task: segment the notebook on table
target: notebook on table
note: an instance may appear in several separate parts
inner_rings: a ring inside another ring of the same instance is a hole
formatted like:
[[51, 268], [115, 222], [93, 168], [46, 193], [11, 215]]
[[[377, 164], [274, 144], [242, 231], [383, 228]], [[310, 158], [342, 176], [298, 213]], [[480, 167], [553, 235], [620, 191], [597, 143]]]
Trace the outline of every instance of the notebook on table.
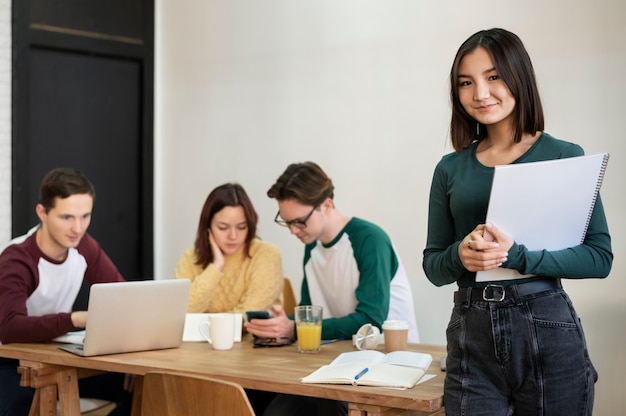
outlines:
[[[62, 345], [58, 348], [83, 356], [90, 356], [179, 347], [182, 342], [190, 285], [190, 279], [174, 279], [172, 280], [153, 280], [95, 284], [91, 286], [88, 309], [88, 319], [83, 342]], [[80, 333], [73, 333], [68, 337], [60, 337], [54, 340], [64, 342], [80, 342]]]

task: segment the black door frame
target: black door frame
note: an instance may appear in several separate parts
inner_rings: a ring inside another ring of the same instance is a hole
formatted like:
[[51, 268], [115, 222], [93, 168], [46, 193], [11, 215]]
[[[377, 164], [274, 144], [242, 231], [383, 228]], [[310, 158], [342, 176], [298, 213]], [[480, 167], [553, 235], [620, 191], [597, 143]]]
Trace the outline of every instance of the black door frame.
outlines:
[[[29, 131], [28, 109], [29, 105], [29, 73], [28, 51], [32, 48], [38, 48], [62, 50], [93, 55], [114, 57], [118, 59], [128, 59], [141, 62], [142, 72], [141, 139], [140, 161], [141, 171], [141, 267], [143, 276], [153, 276], [154, 261], [153, 242], [153, 203], [154, 152], [153, 148], [154, 70], [154, 0], [141, 0], [142, 19], [141, 37], [123, 36], [44, 24], [31, 20], [31, 0], [14, 0], [12, 4], [13, 23], [12, 28], [13, 45], [12, 113], [12, 236], [22, 234], [32, 223], [32, 206], [27, 210], [23, 209], [26, 204], [23, 189], [24, 179], [22, 174], [29, 164], [29, 154], [30, 150], [24, 137], [28, 137]], [[65, 13], [73, 0], [55, 1], [61, 11]]]

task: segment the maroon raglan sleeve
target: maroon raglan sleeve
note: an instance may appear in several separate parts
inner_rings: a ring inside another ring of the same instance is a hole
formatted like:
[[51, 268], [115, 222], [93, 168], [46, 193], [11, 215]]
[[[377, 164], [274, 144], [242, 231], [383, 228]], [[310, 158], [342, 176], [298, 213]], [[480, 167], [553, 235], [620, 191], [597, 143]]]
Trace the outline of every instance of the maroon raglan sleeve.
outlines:
[[71, 321], [70, 313], [59, 313], [40, 316], [28, 316], [26, 302], [28, 298], [38, 285], [38, 278], [37, 261], [32, 259], [32, 254], [26, 250], [8, 246], [0, 257], [0, 342], [4, 343], [19, 342], [44, 342], [75, 329]]
[[89, 235], [85, 233], [78, 247], [78, 251], [83, 255], [87, 262], [87, 269], [85, 275], [85, 279], [91, 284], [97, 283], [120, 282], [126, 281], [117, 268], [96, 240]]

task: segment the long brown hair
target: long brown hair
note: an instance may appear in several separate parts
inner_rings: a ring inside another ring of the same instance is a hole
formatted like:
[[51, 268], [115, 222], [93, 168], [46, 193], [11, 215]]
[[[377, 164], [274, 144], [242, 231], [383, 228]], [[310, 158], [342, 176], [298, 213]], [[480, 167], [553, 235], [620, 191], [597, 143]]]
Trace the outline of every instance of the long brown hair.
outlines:
[[514, 142], [519, 143], [524, 133], [533, 135], [544, 129], [544, 116], [533, 67], [529, 56], [522, 42], [517, 35], [500, 28], [492, 29], [479, 31], [468, 38], [460, 47], [455, 57], [450, 74], [452, 114], [450, 128], [450, 135], [452, 144], [456, 152], [460, 152], [471, 144], [475, 140], [479, 141], [485, 138], [487, 133], [485, 125], [479, 123], [466, 112], [459, 99], [459, 69], [462, 59], [469, 53], [482, 46], [491, 56], [497, 72], [510, 91], [516, 102], [513, 114], [514, 120]]
[[248, 232], [245, 241], [245, 254], [250, 257], [250, 246], [252, 241], [255, 237], [258, 220], [258, 216], [254, 208], [250, 199], [242, 186], [236, 183], [227, 183], [215, 188], [208, 196], [204, 204], [201, 212], [194, 247], [197, 260], [196, 264], [200, 265], [205, 269], [213, 260], [213, 253], [208, 238], [208, 232], [214, 215], [227, 206], [242, 206], [246, 220]]

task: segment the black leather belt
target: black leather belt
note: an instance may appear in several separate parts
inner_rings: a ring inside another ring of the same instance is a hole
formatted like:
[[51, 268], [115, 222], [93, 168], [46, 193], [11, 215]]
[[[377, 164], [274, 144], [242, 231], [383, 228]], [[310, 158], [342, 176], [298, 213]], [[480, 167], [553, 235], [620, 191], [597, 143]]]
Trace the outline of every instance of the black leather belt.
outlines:
[[477, 288], [460, 288], [454, 294], [454, 304], [460, 304], [465, 303], [468, 298], [468, 290], [471, 291], [470, 302], [480, 301], [499, 302], [509, 298], [511, 299], [515, 297], [515, 289], [520, 297], [544, 291], [562, 288], [560, 279], [554, 278], [544, 278], [515, 285], [505, 286], [494, 284], [490, 284], [485, 287]]

